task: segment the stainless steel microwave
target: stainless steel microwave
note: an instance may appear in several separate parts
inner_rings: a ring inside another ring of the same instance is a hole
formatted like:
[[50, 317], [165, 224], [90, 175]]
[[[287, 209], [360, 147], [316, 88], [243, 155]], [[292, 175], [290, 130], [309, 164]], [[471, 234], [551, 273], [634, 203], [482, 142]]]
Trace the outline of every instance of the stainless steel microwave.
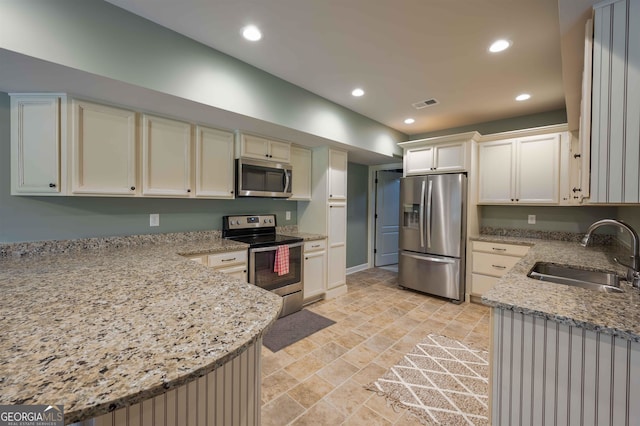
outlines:
[[290, 164], [250, 159], [237, 159], [236, 178], [236, 196], [253, 197], [287, 198], [291, 196], [292, 168]]

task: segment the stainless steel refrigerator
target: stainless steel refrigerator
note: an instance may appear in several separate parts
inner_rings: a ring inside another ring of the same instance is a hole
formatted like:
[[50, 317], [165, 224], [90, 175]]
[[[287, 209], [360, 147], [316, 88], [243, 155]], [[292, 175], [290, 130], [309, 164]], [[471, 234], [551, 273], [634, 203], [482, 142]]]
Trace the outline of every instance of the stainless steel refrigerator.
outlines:
[[400, 211], [399, 270], [398, 281], [401, 286], [450, 299], [455, 302], [463, 302], [465, 297], [465, 258], [467, 178], [465, 174], [439, 174], [434, 175], [407, 177], [401, 179], [400, 192]]

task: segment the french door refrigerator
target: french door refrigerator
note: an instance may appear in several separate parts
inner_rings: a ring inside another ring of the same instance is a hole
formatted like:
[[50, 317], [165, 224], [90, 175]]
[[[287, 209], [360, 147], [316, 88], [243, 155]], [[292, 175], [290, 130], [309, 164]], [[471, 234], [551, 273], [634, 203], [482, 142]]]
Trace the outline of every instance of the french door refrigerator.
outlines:
[[438, 174], [401, 178], [400, 193], [400, 207], [399, 272], [398, 278], [399, 286], [450, 299], [454, 302], [462, 302], [465, 298], [465, 259], [467, 178], [465, 174]]

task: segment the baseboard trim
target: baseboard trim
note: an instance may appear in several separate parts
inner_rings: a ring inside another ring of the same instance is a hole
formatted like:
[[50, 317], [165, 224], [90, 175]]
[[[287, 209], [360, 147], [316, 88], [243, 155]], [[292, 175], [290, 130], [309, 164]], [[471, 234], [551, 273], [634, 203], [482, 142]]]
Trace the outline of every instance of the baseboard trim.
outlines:
[[364, 264], [363, 264], [351, 267], [346, 269], [346, 275], [349, 275], [358, 272], [368, 269], [369, 269], [369, 265], [370, 264], [366, 263]]
[[343, 295], [347, 293], [347, 288], [346, 284], [343, 284], [339, 286], [326, 291], [325, 296], [325, 300], [335, 298], [339, 296]]

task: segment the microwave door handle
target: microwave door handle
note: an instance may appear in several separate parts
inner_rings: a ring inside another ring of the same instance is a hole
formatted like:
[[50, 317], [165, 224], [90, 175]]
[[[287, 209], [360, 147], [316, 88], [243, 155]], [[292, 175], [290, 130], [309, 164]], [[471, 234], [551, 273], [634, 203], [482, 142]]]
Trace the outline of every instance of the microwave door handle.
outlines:
[[424, 221], [425, 187], [425, 180], [422, 181], [421, 192], [419, 212], [419, 226], [420, 242], [420, 246], [424, 248]]
[[290, 183], [290, 179], [289, 175], [288, 170], [285, 169], [284, 172], [285, 183], [284, 184], [284, 192], [288, 192]]

